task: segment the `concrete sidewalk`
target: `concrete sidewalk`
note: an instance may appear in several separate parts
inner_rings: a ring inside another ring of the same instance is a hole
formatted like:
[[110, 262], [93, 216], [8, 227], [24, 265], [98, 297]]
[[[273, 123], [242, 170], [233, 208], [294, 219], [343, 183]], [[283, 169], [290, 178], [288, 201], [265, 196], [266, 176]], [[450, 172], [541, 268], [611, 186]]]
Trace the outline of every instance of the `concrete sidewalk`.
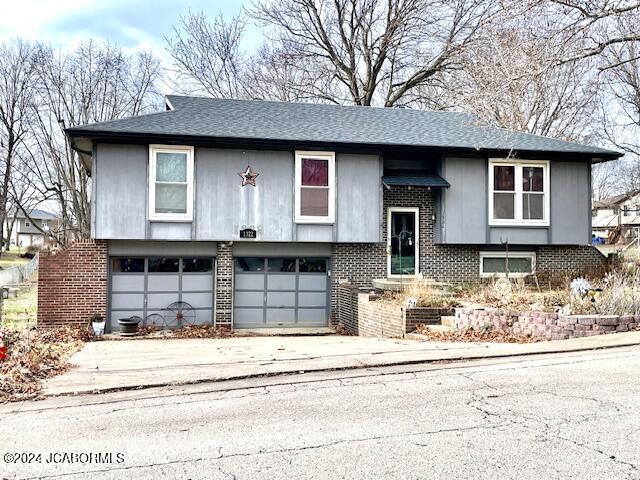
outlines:
[[300, 337], [250, 337], [219, 339], [192, 339], [105, 341], [88, 343], [71, 358], [72, 367], [68, 372], [47, 380], [44, 387], [45, 394], [49, 396], [113, 391], [236, 379], [256, 376], [431, 362], [464, 360], [565, 352], [640, 345], [640, 331], [528, 344], [488, 343], [455, 343], [340, 336]]

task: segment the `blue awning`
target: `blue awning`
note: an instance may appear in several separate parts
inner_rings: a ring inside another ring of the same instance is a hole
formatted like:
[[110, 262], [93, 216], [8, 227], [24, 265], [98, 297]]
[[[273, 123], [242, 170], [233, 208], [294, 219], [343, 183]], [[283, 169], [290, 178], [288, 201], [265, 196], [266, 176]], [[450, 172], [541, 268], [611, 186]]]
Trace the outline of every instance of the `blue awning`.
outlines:
[[420, 175], [410, 174], [403, 174], [401, 175], [390, 175], [382, 177], [383, 184], [387, 186], [423, 186], [439, 188], [449, 188], [450, 184], [446, 180], [439, 176], [434, 174], [424, 174]]

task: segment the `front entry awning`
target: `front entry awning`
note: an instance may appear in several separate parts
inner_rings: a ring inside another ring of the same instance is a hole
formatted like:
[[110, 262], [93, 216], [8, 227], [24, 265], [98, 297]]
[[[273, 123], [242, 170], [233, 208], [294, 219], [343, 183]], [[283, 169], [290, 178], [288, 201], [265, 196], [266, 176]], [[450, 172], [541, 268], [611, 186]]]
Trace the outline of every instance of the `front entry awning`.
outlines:
[[439, 176], [434, 174], [414, 174], [416, 173], [409, 174], [403, 173], [405, 174], [391, 175], [385, 175], [382, 179], [384, 185], [388, 187], [393, 186], [422, 186], [438, 188], [449, 188], [450, 184], [446, 180]]

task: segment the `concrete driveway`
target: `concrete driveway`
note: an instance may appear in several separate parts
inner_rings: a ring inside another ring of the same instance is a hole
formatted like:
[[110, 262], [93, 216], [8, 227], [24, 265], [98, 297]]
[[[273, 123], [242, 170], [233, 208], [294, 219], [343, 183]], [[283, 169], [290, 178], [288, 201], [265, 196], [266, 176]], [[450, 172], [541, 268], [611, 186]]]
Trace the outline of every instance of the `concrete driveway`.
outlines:
[[340, 336], [236, 337], [221, 339], [142, 339], [90, 342], [70, 359], [72, 366], [65, 374], [46, 380], [44, 388], [46, 395], [57, 395], [87, 393], [226, 380], [265, 375], [429, 362], [573, 351], [640, 344], [640, 331], [620, 334], [528, 344], [419, 342], [421, 341]]

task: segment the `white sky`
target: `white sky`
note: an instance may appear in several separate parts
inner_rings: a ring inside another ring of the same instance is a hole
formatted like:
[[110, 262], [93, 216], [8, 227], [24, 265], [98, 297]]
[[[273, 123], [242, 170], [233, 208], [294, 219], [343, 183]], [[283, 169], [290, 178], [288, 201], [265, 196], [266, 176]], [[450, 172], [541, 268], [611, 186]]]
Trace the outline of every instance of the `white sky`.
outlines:
[[237, 0], [0, 0], [0, 41], [18, 37], [34, 41], [41, 41], [66, 50], [72, 48], [82, 40], [91, 38], [116, 44], [126, 51], [145, 50], [153, 50], [161, 59], [166, 60], [165, 44], [163, 36], [172, 34], [172, 26], [176, 23], [179, 16], [190, 11], [203, 11], [212, 17], [220, 11], [226, 16], [232, 16], [241, 10], [243, 1]]

